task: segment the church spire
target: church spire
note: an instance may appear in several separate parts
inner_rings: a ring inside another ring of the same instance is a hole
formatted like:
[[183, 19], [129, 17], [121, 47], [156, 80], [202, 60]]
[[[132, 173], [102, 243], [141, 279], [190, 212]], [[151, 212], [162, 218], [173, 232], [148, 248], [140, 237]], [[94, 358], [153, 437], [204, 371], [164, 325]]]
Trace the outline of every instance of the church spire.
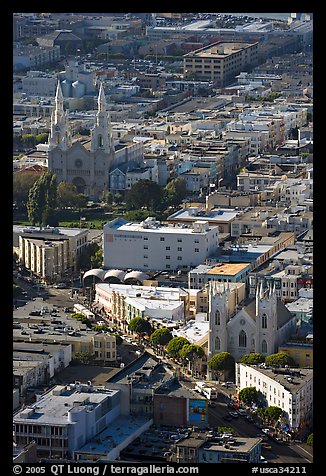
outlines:
[[106, 112], [106, 100], [103, 85], [102, 81], [100, 84], [98, 99], [98, 112]]
[[64, 100], [63, 99], [63, 95], [60, 80], [58, 80], [55, 98], [55, 113], [56, 117], [64, 113], [63, 104]]
[[60, 80], [58, 80], [56, 92], [55, 97], [55, 106], [53, 111], [51, 115], [51, 124], [49, 137], [48, 142], [50, 148], [55, 147], [59, 147], [63, 150], [67, 150], [71, 145], [71, 134], [69, 129], [68, 120], [68, 112], [64, 110], [64, 100]]
[[91, 132], [91, 150], [94, 151], [98, 150], [102, 150], [108, 154], [111, 150], [111, 130], [110, 119], [106, 104], [106, 99], [104, 89], [102, 81], [100, 84], [98, 97], [97, 102], [98, 106], [98, 110], [96, 115], [95, 122], [94, 126]]
[[264, 295], [263, 284], [263, 280], [261, 280], [260, 284], [260, 288], [259, 295], [260, 299], [263, 299]]

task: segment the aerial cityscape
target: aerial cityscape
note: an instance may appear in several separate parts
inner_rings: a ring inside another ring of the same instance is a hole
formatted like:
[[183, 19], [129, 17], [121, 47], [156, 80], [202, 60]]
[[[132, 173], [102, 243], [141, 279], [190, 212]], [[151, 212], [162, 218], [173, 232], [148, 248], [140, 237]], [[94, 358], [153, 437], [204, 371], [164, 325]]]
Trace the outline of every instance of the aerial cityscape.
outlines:
[[240, 463], [299, 467], [313, 462], [313, 13], [147, 13], [13, 13], [13, 464], [79, 463], [178, 464]]

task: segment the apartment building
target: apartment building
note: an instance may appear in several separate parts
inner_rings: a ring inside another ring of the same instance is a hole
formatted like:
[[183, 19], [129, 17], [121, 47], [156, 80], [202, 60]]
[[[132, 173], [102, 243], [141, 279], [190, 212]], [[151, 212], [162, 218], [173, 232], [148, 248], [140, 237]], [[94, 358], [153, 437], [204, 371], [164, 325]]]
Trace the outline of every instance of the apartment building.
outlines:
[[230, 42], [217, 42], [188, 53], [184, 57], [184, 74], [187, 76], [192, 75], [197, 80], [203, 80], [214, 81], [217, 87], [222, 87], [234, 80], [235, 76], [246, 69], [256, 66], [258, 55], [258, 42], [254, 43]]
[[134, 223], [118, 218], [104, 225], [104, 268], [137, 269], [142, 271], [159, 270], [164, 271], [192, 267], [204, 262], [206, 258], [215, 254], [218, 248], [218, 227], [210, 227], [208, 222], [195, 221], [189, 228], [184, 225], [178, 226], [165, 226], [151, 216], [140, 223]]
[[50, 227], [16, 226], [13, 227], [14, 237], [14, 245], [18, 245], [18, 253], [21, 264], [31, 271], [35, 275], [45, 282], [50, 283], [60, 279], [66, 272], [75, 272], [76, 270], [78, 256], [83, 252], [87, 245], [88, 229]]
[[289, 426], [291, 430], [299, 431], [312, 422], [313, 400], [313, 369], [267, 368], [263, 364], [259, 366], [236, 363], [236, 384], [239, 391], [244, 388], [252, 386], [262, 393], [265, 402], [267, 406], [276, 406], [282, 409], [285, 414], [285, 421]]

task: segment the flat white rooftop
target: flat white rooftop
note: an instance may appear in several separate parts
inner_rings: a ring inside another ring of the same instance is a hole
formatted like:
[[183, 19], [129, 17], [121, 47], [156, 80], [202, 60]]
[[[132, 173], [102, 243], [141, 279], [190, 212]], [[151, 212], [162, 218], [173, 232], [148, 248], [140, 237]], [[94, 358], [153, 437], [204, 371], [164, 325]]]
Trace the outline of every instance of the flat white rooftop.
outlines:
[[180, 210], [169, 216], [167, 220], [185, 220], [189, 221], [200, 220], [219, 223], [220, 222], [230, 221], [236, 218], [240, 213], [234, 209], [225, 209], [221, 208], [212, 210], [206, 213], [204, 208], [196, 207], [187, 207]]

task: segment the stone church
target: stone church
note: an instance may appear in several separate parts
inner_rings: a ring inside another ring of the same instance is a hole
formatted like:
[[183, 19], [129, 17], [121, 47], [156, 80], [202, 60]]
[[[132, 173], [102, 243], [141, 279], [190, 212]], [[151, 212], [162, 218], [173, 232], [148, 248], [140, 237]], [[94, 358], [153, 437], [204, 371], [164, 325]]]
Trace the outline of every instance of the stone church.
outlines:
[[97, 102], [97, 110], [93, 128], [91, 129], [90, 140], [72, 140], [68, 118], [68, 112], [63, 110], [64, 100], [60, 82], [58, 82], [55, 99], [55, 107], [51, 117], [51, 125], [48, 143], [48, 170], [53, 172], [57, 177], [57, 182], [65, 181], [75, 185], [79, 193], [83, 193], [93, 200], [101, 199], [105, 191], [109, 191], [109, 172], [115, 167], [132, 159], [136, 163], [143, 164], [143, 149], [142, 144], [129, 143], [113, 144], [110, 119], [103, 86], [101, 82]]
[[296, 320], [276, 294], [275, 286], [264, 289], [262, 283], [257, 287], [255, 298], [250, 298], [231, 306], [231, 300], [235, 300], [228, 285], [210, 281], [209, 286], [208, 315], [209, 324], [208, 343], [208, 359], [218, 352], [229, 352], [237, 362], [244, 354], [257, 353], [264, 355], [269, 355], [277, 352], [280, 345], [287, 341], [291, 334], [295, 333]]

